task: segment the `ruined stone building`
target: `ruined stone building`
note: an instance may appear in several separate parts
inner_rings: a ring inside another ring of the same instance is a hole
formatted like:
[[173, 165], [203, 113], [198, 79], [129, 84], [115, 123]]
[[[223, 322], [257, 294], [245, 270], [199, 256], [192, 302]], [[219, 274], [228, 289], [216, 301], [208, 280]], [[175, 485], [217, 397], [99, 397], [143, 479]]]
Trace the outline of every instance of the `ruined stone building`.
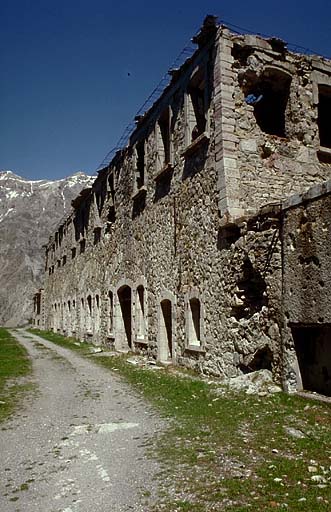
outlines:
[[290, 53], [283, 41], [233, 33], [208, 16], [195, 40], [197, 51], [179, 68], [171, 71], [171, 82], [151, 108], [138, 119], [126, 147], [118, 151], [110, 163], [100, 170], [92, 187], [84, 190], [73, 202], [72, 213], [51, 237], [46, 249], [46, 269], [44, 289], [37, 295], [35, 320], [44, 328], [125, 351], [147, 354], [164, 363], [170, 362], [216, 376], [231, 376], [268, 367], [288, 391], [305, 388], [331, 395], [331, 280], [328, 268], [330, 264], [331, 207], [330, 184], [325, 182], [331, 178], [331, 62], [319, 57]]

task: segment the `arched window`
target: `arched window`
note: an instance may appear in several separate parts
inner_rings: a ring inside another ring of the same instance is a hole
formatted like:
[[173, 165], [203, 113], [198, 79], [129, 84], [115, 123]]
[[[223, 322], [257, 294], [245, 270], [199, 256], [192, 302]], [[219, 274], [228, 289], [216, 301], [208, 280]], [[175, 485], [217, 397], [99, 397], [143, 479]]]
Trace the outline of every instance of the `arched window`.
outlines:
[[87, 309], [86, 314], [87, 312], [86, 319], [86, 330], [89, 332], [91, 332], [92, 326], [92, 299], [91, 295], [88, 295], [87, 298]]
[[109, 334], [112, 334], [114, 330], [114, 298], [113, 293], [114, 292], [110, 291], [108, 293], [108, 330]]
[[187, 296], [186, 311], [186, 326], [187, 348], [191, 348], [202, 347], [204, 340], [203, 317], [203, 310], [200, 298], [197, 292], [192, 292]]
[[145, 341], [146, 330], [145, 309], [145, 290], [143, 285], [138, 285], [136, 292], [136, 341], [141, 342]]
[[118, 347], [122, 349], [132, 348], [132, 306], [131, 287], [127, 285], [123, 285], [118, 289], [117, 294], [117, 299], [116, 316], [117, 320], [116, 327], [116, 342]]

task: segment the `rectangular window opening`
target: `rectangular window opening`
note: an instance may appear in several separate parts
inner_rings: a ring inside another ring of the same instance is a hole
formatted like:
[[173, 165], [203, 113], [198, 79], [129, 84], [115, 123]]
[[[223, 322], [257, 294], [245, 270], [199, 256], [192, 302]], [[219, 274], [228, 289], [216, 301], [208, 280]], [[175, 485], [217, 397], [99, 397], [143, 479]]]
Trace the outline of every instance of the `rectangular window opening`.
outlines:
[[101, 229], [102, 228], [98, 227], [94, 229], [94, 245], [96, 245], [100, 242], [101, 238]]
[[208, 98], [207, 75], [207, 67], [205, 66], [197, 71], [191, 79], [187, 90], [186, 99], [187, 108], [186, 115], [187, 137], [187, 146], [192, 143], [207, 131], [208, 107], [209, 100]]
[[87, 240], [83, 239], [79, 242], [80, 246], [80, 254], [84, 253], [85, 251], [86, 245], [86, 241]]
[[171, 144], [171, 135], [170, 112], [170, 107], [167, 107], [163, 112], [160, 117], [156, 125], [157, 156], [157, 171], [159, 171], [167, 165], [172, 163]]
[[319, 130], [320, 144], [322, 147], [331, 148], [331, 86], [319, 86], [319, 93], [318, 116], [318, 126]]
[[257, 124], [264, 133], [281, 137], [286, 137], [286, 110], [290, 93], [291, 77], [289, 74], [280, 70], [272, 70], [266, 69], [261, 78], [253, 83], [246, 84], [245, 102], [254, 107], [254, 114]]
[[136, 189], [138, 190], [145, 185], [145, 140], [144, 140], [137, 142], [136, 149]]

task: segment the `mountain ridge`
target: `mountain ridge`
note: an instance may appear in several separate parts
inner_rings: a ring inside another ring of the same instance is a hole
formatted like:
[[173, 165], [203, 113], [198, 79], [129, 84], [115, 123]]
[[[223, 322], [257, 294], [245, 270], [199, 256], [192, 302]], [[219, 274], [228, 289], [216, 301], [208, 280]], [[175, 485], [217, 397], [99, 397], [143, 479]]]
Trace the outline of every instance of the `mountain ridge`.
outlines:
[[95, 178], [79, 171], [67, 177], [56, 180], [30, 180], [22, 177], [10, 170], [0, 170], [0, 177], [0, 325], [11, 327], [27, 324], [32, 314], [32, 297], [36, 290], [42, 286], [42, 280], [44, 272], [44, 258], [43, 247], [47, 242], [50, 235], [65, 215], [69, 214], [71, 207], [71, 201], [85, 188], [91, 185]]

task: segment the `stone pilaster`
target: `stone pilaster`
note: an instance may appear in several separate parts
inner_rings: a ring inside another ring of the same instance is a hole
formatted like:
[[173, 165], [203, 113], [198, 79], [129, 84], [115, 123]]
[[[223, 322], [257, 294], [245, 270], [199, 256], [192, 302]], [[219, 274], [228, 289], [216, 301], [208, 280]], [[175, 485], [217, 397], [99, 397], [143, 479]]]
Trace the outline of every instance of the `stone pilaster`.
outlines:
[[216, 50], [216, 56], [214, 78], [215, 129], [215, 151], [216, 167], [218, 174], [219, 202], [219, 210], [222, 217], [226, 216], [229, 220], [241, 216], [243, 212], [240, 206], [240, 178], [236, 155], [237, 147], [239, 141], [235, 133], [235, 106], [233, 98], [234, 92], [234, 84], [235, 74], [232, 68], [233, 58], [231, 54], [233, 44], [227, 30], [222, 29], [219, 34]]

